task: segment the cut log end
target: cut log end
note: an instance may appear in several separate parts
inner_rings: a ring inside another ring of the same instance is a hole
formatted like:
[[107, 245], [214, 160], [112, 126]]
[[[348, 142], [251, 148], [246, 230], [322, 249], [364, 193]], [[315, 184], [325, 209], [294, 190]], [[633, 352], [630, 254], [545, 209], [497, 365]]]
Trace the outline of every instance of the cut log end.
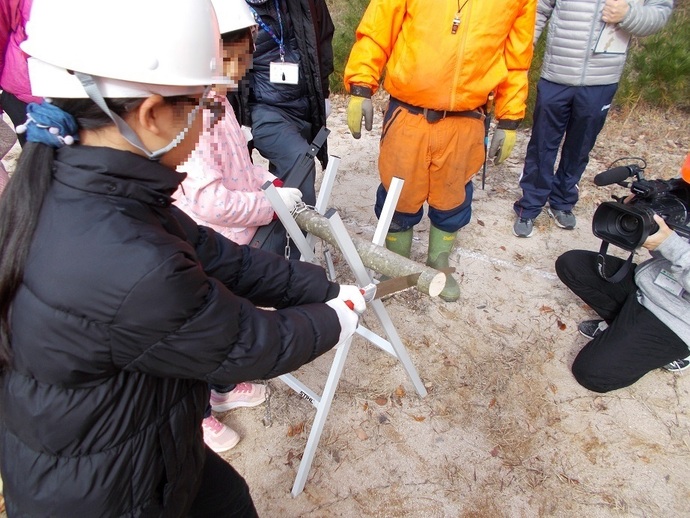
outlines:
[[433, 297], [439, 296], [439, 295], [445, 286], [446, 278], [446, 274], [427, 266], [421, 273], [416, 286], [418, 290]]
[[446, 274], [440, 272], [432, 278], [429, 284], [428, 289], [428, 294], [433, 297], [439, 296], [445, 286], [446, 280]]

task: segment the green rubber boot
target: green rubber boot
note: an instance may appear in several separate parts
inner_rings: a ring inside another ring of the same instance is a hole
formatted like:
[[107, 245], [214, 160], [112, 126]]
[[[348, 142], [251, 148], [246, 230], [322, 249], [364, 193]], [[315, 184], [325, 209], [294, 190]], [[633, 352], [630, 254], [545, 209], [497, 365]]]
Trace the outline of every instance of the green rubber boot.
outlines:
[[[426, 263], [427, 265], [437, 269], [441, 269], [449, 267], [449, 256], [454, 246], [457, 235], [457, 231], [451, 233], [443, 231], [431, 225], [430, 229], [429, 240], [428, 257]], [[452, 302], [457, 301], [460, 295], [460, 289], [458, 283], [451, 274], [447, 274], [446, 283], [444, 288], [439, 296], [446, 302]]]
[[385, 241], [386, 248], [397, 254], [407, 258], [410, 257], [413, 235], [413, 228], [400, 232], [391, 232], [387, 233]]

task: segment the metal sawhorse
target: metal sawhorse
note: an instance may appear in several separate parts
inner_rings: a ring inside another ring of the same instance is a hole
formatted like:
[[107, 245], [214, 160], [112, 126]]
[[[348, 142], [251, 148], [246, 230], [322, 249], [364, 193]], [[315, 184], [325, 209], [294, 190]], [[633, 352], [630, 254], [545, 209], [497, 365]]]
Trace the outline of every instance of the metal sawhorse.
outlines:
[[[352, 341], [352, 337], [336, 349], [334, 358], [322, 392], [320, 395], [300, 381], [293, 374], [286, 374], [279, 377], [286, 384], [316, 408], [316, 413], [291, 492], [294, 498], [303, 491], [308, 475]], [[374, 281], [363, 263], [339, 215], [333, 210], [325, 211], [330, 196], [340, 158], [330, 155], [316, 204], [315, 210], [326, 217], [329, 223], [329, 228], [337, 243], [359, 286], [364, 286]], [[400, 361], [420, 398], [426, 396], [427, 392], [381, 300], [374, 300], [367, 305], [374, 312], [385, 332], [387, 340], [361, 325], [357, 328], [356, 333]], [[310, 235], [305, 237], [289, 210], [283, 203], [274, 186], [268, 181], [263, 187], [266, 195], [291, 238], [302, 254], [302, 260], [316, 262], [314, 250], [315, 236]], [[372, 241], [382, 247], [404, 182], [396, 177], [391, 185]], [[332, 280], [335, 273], [327, 251], [325, 254]]]

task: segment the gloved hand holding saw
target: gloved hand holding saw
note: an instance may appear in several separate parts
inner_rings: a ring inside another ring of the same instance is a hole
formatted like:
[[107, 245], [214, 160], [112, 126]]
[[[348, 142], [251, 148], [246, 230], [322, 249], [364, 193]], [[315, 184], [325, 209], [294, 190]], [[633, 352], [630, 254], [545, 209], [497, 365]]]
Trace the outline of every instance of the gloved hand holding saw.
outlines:
[[359, 316], [367, 308], [362, 293], [358, 287], [353, 285], [341, 285], [339, 293], [337, 297], [326, 302], [326, 304], [334, 310], [338, 317], [341, 329], [336, 347], [342, 344], [354, 334], [359, 322]]
[[344, 301], [350, 309], [361, 315], [366, 309], [366, 303], [363, 290], [356, 286], [352, 285], [341, 285], [337, 298]]

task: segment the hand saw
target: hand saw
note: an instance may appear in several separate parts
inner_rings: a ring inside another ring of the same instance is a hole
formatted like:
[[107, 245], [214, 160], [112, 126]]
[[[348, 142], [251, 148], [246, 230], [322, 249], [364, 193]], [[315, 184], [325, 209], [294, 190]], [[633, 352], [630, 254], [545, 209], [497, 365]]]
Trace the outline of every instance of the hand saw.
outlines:
[[[416, 273], [385, 280], [377, 283], [371, 283], [359, 289], [367, 303], [380, 298], [384, 296], [399, 292], [415, 286], [422, 272]], [[456, 271], [454, 267], [440, 269], [439, 271], [449, 275]], [[354, 304], [349, 300], [344, 302], [350, 309], [354, 310]]]

